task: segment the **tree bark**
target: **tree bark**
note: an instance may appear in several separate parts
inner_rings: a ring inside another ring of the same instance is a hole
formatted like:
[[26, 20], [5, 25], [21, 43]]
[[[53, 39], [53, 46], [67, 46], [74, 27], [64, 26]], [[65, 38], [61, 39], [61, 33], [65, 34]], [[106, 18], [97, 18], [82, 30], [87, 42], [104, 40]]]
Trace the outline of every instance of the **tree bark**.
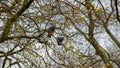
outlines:
[[105, 30], [110, 37], [116, 44], [120, 49], [120, 43], [117, 39], [116, 37], [115, 39], [115, 37], [111, 32], [105, 24], [104, 26]]
[[89, 32], [88, 36], [89, 34], [89, 39], [86, 40], [88, 40], [90, 44], [92, 44], [96, 51], [96, 55], [97, 53], [101, 58], [105, 64], [106, 68], [113, 68], [113, 66], [109, 59], [109, 55], [107, 53], [100, 45], [96, 40], [94, 37], [94, 29], [95, 25], [92, 17], [92, 11], [91, 13], [92, 7], [89, 6], [91, 6], [90, 1], [91, 0], [86, 0], [86, 5], [87, 3], [86, 7], [88, 11], [89, 9], [88, 15], [89, 21], [90, 23], [88, 27], [89, 27]]

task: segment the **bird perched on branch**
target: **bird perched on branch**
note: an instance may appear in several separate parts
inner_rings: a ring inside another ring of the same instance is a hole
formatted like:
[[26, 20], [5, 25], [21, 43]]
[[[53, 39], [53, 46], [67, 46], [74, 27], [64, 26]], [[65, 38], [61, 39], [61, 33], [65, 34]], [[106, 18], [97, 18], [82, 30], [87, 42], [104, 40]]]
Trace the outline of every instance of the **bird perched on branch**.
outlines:
[[54, 25], [50, 26], [47, 30], [48, 34], [48, 38], [49, 36], [51, 39], [51, 37], [55, 31], [56, 27], [57, 26]]
[[62, 43], [64, 39], [64, 37], [63, 36], [59, 36], [58, 38], [57, 36], [57, 43], [58, 45], [62, 45], [64, 43]]

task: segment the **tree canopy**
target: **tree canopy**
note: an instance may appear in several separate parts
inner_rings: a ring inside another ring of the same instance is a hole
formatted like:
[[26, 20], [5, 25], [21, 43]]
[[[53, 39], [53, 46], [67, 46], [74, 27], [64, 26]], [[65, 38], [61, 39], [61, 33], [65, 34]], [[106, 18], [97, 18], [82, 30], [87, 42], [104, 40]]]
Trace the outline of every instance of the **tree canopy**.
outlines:
[[120, 8], [120, 1], [118, 0], [104, 0], [106, 1], [100, 0], [0, 0], [0, 68], [54, 68], [106, 68], [119, 68], [120, 66]]

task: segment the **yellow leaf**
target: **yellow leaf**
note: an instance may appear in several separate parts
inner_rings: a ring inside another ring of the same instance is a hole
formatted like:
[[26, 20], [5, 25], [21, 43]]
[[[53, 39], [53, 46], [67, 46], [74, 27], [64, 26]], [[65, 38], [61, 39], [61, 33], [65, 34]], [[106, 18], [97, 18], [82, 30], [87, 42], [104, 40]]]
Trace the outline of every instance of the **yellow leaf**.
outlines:
[[19, 27], [17, 29], [19, 33], [21, 30], [21, 28]]
[[36, 57], [37, 58], [41, 57], [40, 56], [37, 52]]
[[31, 50], [28, 48], [23, 49], [27, 52], [29, 52]]
[[106, 68], [107, 68], [111, 65], [108, 63], [105, 64]]
[[91, 4], [93, 8], [95, 5], [95, 4]]
[[63, 44], [63, 46], [67, 46], [67, 44]]
[[69, 49], [67, 48], [65, 48], [66, 53]]
[[35, 43], [30, 44], [33, 46], [35, 46]]
[[66, 38], [66, 42], [69, 42], [69, 38], [67, 36]]
[[40, 22], [38, 21], [43, 20], [42, 16], [35, 16], [35, 18], [34, 18], [36, 22]]
[[64, 60], [65, 58], [65, 57], [61, 55], [60, 57], [59, 55], [59, 58], [60, 60]]
[[44, 5], [42, 9], [45, 11], [47, 10], [47, 7], [45, 6]]
[[70, 44], [69, 49], [73, 49], [75, 48], [71, 45]]
[[63, 0], [58, 0], [58, 2], [61, 2]]
[[84, 65], [79, 68], [88, 68]]
[[75, 58], [81, 61], [82, 59], [83, 61], [83, 56], [79, 56], [77, 57]]
[[97, 11], [97, 12], [99, 15], [103, 13], [103, 9], [101, 8], [100, 7]]
[[67, 14], [65, 13], [62, 14], [64, 15], [62, 16], [67, 17]]
[[91, 9], [87, 9], [87, 10], [88, 15], [91, 11]]
[[79, 8], [76, 8], [75, 11], [77, 13], [81, 12], [80, 11]]
[[79, 21], [82, 25], [83, 21], [83, 17], [81, 15], [79, 18]]
[[66, 25], [66, 28], [70, 29], [70, 25]]
[[79, 3], [79, 7], [83, 6], [81, 5], [83, 4]]
[[71, 13], [73, 10], [73, 8], [71, 6], [70, 9]]
[[88, 8], [89, 5], [86, 1], [85, 6], [87, 6]]
[[54, 24], [58, 21], [55, 20], [51, 20], [51, 23]]

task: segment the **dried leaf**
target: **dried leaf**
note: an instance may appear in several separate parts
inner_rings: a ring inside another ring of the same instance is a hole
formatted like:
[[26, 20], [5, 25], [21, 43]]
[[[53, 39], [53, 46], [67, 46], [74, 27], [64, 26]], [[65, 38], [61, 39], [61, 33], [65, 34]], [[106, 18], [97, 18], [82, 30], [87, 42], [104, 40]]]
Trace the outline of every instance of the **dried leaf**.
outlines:
[[77, 13], [81, 12], [80, 11], [79, 8], [76, 8], [75, 11]]
[[79, 68], [88, 68], [84, 65]]
[[81, 16], [80, 15], [79, 20], [80, 24], [83, 24], [83, 17]]
[[27, 52], [29, 52], [31, 50], [28, 48], [23, 49]]
[[55, 20], [51, 20], [52, 25], [53, 24], [57, 23], [57, 21]]
[[81, 59], [82, 61], [84, 57], [83, 56], [80, 56], [76, 57], [76, 59], [81, 61]]
[[43, 20], [42, 16], [35, 16], [35, 18], [34, 18], [36, 22], [40, 22], [39, 21]]
[[45, 11], [47, 10], [47, 7], [45, 6], [44, 5], [42, 9]]
[[60, 57], [59, 55], [59, 58], [60, 60], [64, 60], [65, 58], [65, 57], [61, 55]]
[[35, 46], [35, 43], [30, 44], [33, 46]]
[[70, 49], [67, 48], [65, 48], [65, 52], [66, 52]]
[[64, 15], [62, 16], [67, 17], [67, 14], [65, 13], [62, 14]]
[[106, 68], [107, 68], [111, 65], [108, 63], [105, 64]]
[[70, 6], [70, 10], [72, 13], [74, 9], [71, 7]]
[[36, 57], [37, 58], [41, 57], [40, 56], [37, 52]]
[[69, 29], [70, 29], [70, 25], [66, 25], [66, 28]]
[[71, 45], [70, 44], [69, 49], [74, 49], [74, 47], [75, 46]]
[[87, 9], [87, 10], [88, 15], [91, 11], [91, 9]]
[[58, 0], [58, 2], [61, 2], [63, 0]]
[[21, 30], [20, 26], [19, 28], [18, 26], [17, 31], [20, 32]]
[[103, 13], [103, 9], [101, 8], [100, 7], [97, 11], [97, 12], [99, 15]]

